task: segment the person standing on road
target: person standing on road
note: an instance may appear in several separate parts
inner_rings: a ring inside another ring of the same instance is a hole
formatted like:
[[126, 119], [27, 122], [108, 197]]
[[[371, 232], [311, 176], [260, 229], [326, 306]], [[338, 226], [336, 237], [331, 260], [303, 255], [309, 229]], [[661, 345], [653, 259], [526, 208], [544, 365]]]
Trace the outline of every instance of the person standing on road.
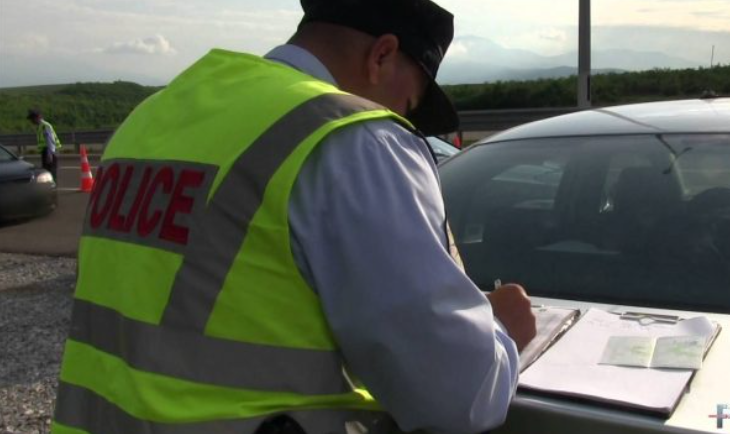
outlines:
[[32, 109], [28, 111], [27, 119], [37, 127], [37, 148], [41, 157], [41, 163], [43, 168], [51, 173], [55, 183], [57, 177], [57, 167], [58, 163], [57, 152], [61, 149], [62, 145], [52, 125], [44, 119], [41, 112], [37, 110]]
[[214, 49], [136, 109], [118, 129], [104, 152], [90, 201], [79, 253], [79, 269], [72, 322], [61, 371], [53, 430], [54, 434], [118, 432], [372, 434], [419, 430], [465, 434], [482, 432], [503, 423], [516, 386], [519, 366], [518, 353], [535, 334], [535, 321], [524, 288], [506, 284], [486, 297], [465, 274], [450, 243], [435, 161], [422, 135], [454, 132], [458, 123], [457, 113], [434, 79], [453, 36], [453, 15], [429, 0], [302, 0], [304, 16], [292, 40], [261, 57]]

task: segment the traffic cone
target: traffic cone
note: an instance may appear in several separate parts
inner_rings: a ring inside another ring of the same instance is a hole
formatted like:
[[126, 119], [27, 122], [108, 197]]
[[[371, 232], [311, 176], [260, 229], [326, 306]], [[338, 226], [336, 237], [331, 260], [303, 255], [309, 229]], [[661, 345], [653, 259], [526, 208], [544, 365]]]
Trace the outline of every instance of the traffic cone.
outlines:
[[94, 180], [88, 160], [87, 152], [85, 146], [81, 146], [80, 150], [81, 154], [81, 181], [80, 192], [91, 192], [92, 190]]
[[462, 147], [462, 142], [460, 133], [457, 133], [453, 141], [453, 144], [456, 148], [461, 149]]

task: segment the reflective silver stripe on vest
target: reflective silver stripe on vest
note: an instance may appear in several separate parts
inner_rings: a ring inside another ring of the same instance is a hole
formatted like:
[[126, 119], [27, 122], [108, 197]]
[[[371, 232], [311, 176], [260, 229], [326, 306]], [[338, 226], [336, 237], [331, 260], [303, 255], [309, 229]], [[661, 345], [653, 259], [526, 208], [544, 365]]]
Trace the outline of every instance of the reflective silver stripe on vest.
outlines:
[[[252, 434], [262, 422], [277, 415], [275, 414], [245, 419], [224, 420], [190, 423], [163, 423], [146, 421], [133, 417], [112, 403], [88, 389], [60, 381], [54, 420], [63, 425], [83, 430], [93, 434], [109, 433], [112, 426], [115, 432], [134, 434]], [[300, 424], [308, 434], [349, 434], [344, 426], [348, 422], [359, 422], [366, 428], [368, 434], [393, 434], [398, 432], [391, 419], [383, 412], [372, 412], [340, 410], [310, 410], [285, 413]]]
[[210, 201], [202, 222], [191, 234], [189, 248], [174, 282], [170, 299], [161, 323], [203, 332], [225, 280], [246, 236], [249, 224], [262, 203], [264, 193], [271, 178], [298, 145], [318, 129], [330, 122], [359, 112], [383, 109], [379, 105], [354, 95], [342, 94], [325, 94], [312, 99], [295, 108], [274, 124], [255, 141], [235, 162]]
[[69, 339], [91, 345], [97, 349], [123, 359], [132, 367], [136, 369], [200, 383], [252, 390], [259, 390], [275, 392], [289, 392], [307, 395], [337, 394], [350, 392], [352, 388], [341, 373], [343, 363], [337, 352], [274, 347], [208, 337], [195, 332], [187, 332], [137, 321], [125, 317], [110, 309], [81, 300], [75, 299]]

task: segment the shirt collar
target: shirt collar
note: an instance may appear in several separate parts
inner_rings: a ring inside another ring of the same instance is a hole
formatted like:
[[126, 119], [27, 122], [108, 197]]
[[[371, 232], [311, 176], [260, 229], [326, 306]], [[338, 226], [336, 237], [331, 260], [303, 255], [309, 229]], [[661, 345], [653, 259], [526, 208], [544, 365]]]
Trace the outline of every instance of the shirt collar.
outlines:
[[314, 77], [320, 80], [331, 84], [337, 86], [337, 82], [327, 68], [318, 58], [308, 51], [298, 46], [290, 44], [285, 44], [275, 48], [265, 55], [263, 58], [285, 64]]

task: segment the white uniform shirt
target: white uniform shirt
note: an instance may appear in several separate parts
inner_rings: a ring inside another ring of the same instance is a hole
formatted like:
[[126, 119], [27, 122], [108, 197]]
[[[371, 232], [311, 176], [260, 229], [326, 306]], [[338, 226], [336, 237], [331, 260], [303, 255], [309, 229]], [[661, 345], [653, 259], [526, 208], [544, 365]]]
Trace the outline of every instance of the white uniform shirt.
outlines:
[[[351, 370], [405, 431], [424, 429], [432, 432], [470, 434], [490, 429], [502, 423], [516, 387], [519, 363], [516, 346], [494, 319], [488, 300], [450, 257], [444, 230], [445, 215], [436, 166], [424, 141], [391, 120], [354, 124], [334, 132], [315, 149], [300, 172], [289, 203], [293, 254], [303, 275], [319, 295], [331, 329]], [[265, 57], [293, 67], [326, 82], [337, 84], [326, 68], [313, 54], [293, 45], [281, 45]]]
[[56, 142], [52, 131], [52, 127], [46, 123], [41, 123], [38, 128], [42, 128], [46, 145], [46, 147], [51, 154], [56, 154]]

